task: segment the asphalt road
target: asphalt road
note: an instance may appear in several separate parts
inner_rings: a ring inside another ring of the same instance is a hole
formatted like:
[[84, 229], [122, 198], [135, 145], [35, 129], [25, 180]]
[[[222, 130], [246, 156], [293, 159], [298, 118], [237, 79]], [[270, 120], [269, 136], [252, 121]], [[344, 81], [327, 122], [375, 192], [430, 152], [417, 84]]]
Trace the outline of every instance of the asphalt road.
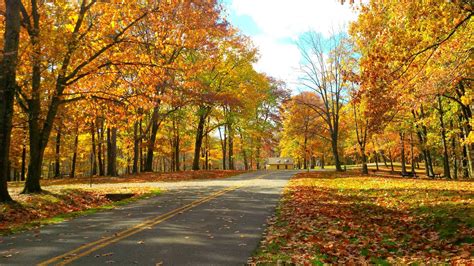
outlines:
[[260, 171], [220, 180], [206, 180], [192, 183], [180, 182], [163, 195], [133, 203], [117, 209], [85, 216], [61, 223], [43, 227], [35, 230], [0, 238], [0, 265], [64, 265], [68, 264], [81, 265], [100, 265], [104, 264], [133, 265], [244, 265], [257, 247], [265, 227], [266, 219], [272, 215], [280, 197], [283, 188], [289, 179], [297, 171], [274, 171], [270, 172]]

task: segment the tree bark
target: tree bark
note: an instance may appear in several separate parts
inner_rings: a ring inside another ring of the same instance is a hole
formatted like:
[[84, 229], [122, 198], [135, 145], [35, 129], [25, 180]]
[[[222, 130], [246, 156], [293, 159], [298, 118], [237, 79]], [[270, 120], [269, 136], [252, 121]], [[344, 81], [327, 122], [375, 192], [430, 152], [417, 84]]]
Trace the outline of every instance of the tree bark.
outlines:
[[367, 156], [365, 152], [365, 149], [361, 149], [362, 168], [362, 174], [368, 174], [368, 173]]
[[147, 151], [144, 169], [145, 172], [152, 172], [153, 170], [153, 162], [154, 150], [156, 139], [157, 134], [159, 127], [159, 103], [158, 105], [154, 107], [152, 117], [150, 123], [152, 123], [150, 137], [147, 144]]
[[116, 140], [117, 130], [114, 126], [112, 129], [108, 128], [107, 131], [107, 175], [112, 176], [117, 176], [117, 163], [116, 159], [117, 153], [117, 149]]
[[411, 165], [411, 171], [414, 177], [416, 177], [415, 164], [414, 150], [413, 135], [411, 131], [410, 133], [410, 153], [411, 159], [410, 157]]
[[55, 178], [59, 178], [61, 176], [60, 169], [60, 155], [61, 137], [61, 121], [59, 121], [59, 124], [57, 130], [55, 148], [55, 159], [54, 176]]
[[10, 148], [14, 100], [14, 96], [17, 89], [16, 78], [16, 73], [18, 58], [18, 53], [20, 30], [20, 10], [21, 0], [5, 0], [5, 11], [4, 18], [5, 22], [2, 58], [0, 68], [1, 68], [0, 77], [0, 202], [9, 202], [13, 201], [9, 194], [7, 185], [8, 165], [10, 159], [9, 154]]
[[76, 133], [75, 136], [73, 149], [72, 164], [70, 175], [70, 178], [74, 178], [75, 176], [76, 165], [77, 157], [78, 142], [79, 136], [79, 128], [77, 125], [76, 129]]
[[99, 176], [105, 176], [104, 158], [103, 154], [104, 148], [103, 150], [104, 134], [104, 130], [103, 119], [99, 120], [97, 131], [98, 141], [98, 162], [99, 172]]
[[230, 170], [235, 170], [234, 157], [234, 135], [234, 131], [232, 123], [229, 123], [228, 126], [228, 165]]
[[438, 101], [438, 108], [439, 118], [441, 129], [441, 135], [443, 147], [443, 161], [444, 177], [451, 179], [450, 169], [449, 160], [448, 150], [446, 136], [446, 130], [443, 115], [444, 117], [444, 112], [440, 96], [437, 97]]
[[26, 145], [27, 144], [23, 143], [22, 153], [21, 166], [21, 172], [20, 181], [24, 181], [26, 177]]
[[210, 107], [201, 107], [198, 113], [199, 118], [198, 125], [196, 132], [195, 141], [194, 154], [192, 170], [199, 170], [200, 168], [200, 153], [202, 145], [204, 134], [204, 128], [207, 116], [208, 115], [210, 111]]
[[97, 167], [96, 154], [96, 150], [95, 131], [95, 126], [93, 122], [92, 121], [90, 129], [91, 137], [91, 145], [92, 167], [91, 172], [92, 176], [98, 175], [97, 174]]
[[404, 144], [404, 133], [402, 132], [400, 132], [400, 136], [401, 158], [401, 165], [402, 171], [401, 169], [402, 175], [406, 175], [407, 174], [406, 167], [405, 151]]
[[137, 174], [139, 169], [139, 164], [138, 166], [139, 160], [139, 143], [140, 141], [138, 131], [139, 127], [139, 123], [137, 120], [134, 124], [134, 144], [133, 163], [132, 172], [133, 174]]

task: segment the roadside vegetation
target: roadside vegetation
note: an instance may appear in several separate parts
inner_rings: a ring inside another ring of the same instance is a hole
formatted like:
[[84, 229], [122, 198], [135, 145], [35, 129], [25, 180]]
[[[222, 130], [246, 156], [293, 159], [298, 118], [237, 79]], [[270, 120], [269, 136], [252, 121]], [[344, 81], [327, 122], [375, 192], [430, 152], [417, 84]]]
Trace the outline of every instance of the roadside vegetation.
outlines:
[[337, 264], [360, 264], [371, 263], [378, 264], [439, 263], [469, 264], [473, 262], [472, 258], [474, 249], [474, 183], [467, 181], [454, 181], [370, 176], [364, 176], [354, 172], [330, 172], [318, 172], [300, 173], [293, 178], [286, 190], [275, 217], [271, 219], [269, 227], [256, 254], [251, 260], [256, 263], [288, 263], [320, 265], [324, 263]]

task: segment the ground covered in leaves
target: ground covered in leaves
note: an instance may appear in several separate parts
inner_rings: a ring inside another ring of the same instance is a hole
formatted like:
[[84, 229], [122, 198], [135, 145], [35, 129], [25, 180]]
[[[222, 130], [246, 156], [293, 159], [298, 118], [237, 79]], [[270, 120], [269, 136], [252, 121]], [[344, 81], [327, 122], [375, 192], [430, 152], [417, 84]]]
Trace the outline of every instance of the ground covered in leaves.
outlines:
[[266, 235], [252, 261], [258, 263], [268, 263], [273, 264], [278, 262], [317, 265], [325, 263], [338, 264], [403, 264], [416, 262], [423, 263], [442, 263], [469, 264], [474, 263], [474, 183], [465, 181], [424, 180], [362, 176], [355, 173], [312, 172], [295, 175], [286, 190], [276, 216], [271, 221]]
[[164, 173], [148, 172], [141, 173], [137, 175], [125, 175], [118, 177], [102, 177], [96, 176], [92, 177], [69, 178], [57, 179], [47, 179], [42, 181], [42, 185], [52, 185], [75, 184], [88, 184], [92, 182], [92, 184], [115, 183], [132, 183], [153, 182], [157, 182], [161, 181], [170, 182], [194, 180], [211, 179], [216, 179], [229, 177], [244, 173], [246, 171], [234, 170], [200, 170], [198, 171], [190, 171], [168, 172]]

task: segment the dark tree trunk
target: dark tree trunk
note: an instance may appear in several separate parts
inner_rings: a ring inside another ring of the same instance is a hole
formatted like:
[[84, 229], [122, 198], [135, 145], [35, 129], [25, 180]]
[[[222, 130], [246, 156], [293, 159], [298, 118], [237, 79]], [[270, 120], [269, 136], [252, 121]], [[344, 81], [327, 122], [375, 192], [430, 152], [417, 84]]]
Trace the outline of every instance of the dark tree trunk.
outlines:
[[159, 103], [158, 106], [153, 109], [152, 119], [151, 119], [150, 123], [152, 123], [150, 137], [147, 144], [147, 153], [145, 163], [144, 171], [147, 172], [152, 172], [153, 170], [153, 163], [154, 149], [156, 140], [156, 136], [159, 128]]
[[26, 145], [27, 144], [23, 143], [22, 153], [21, 164], [21, 172], [20, 181], [24, 181], [26, 177]]
[[139, 151], [140, 153], [139, 145], [140, 141], [139, 134], [138, 129], [139, 131], [139, 123], [137, 120], [134, 124], [134, 144], [133, 163], [132, 172], [133, 174], [137, 174], [139, 169]]
[[[425, 125], [419, 126], [416, 123], [417, 135], [420, 142], [421, 148], [423, 154], [423, 158], [425, 163], [425, 171], [427, 176], [429, 177], [433, 177], [434, 175], [433, 166], [431, 158], [431, 154], [427, 147], [426, 148], [427, 140], [427, 129]], [[424, 116], [423, 106], [420, 107], [420, 113], [422, 119]], [[412, 114], [416, 121], [417, 117], [416, 114], [414, 110], [412, 110]]]
[[99, 120], [101, 121], [98, 123], [97, 133], [98, 139], [98, 162], [99, 172], [99, 176], [105, 176], [104, 157], [106, 156], [103, 156], [104, 151], [103, 147], [104, 137], [104, 129], [103, 120]]
[[139, 126], [139, 133], [142, 137], [139, 140], [139, 156], [140, 168], [140, 172], [143, 172], [144, 170], [144, 164], [143, 149], [143, 145], [142, 147], [143, 141], [143, 131], [142, 124], [142, 120], [140, 117]]
[[107, 175], [112, 176], [117, 176], [117, 157], [117, 149], [116, 140], [117, 130], [114, 126], [112, 129], [108, 128], [107, 131]]
[[219, 129], [218, 127], [219, 135], [221, 140], [222, 156], [222, 166], [223, 170], [226, 170], [226, 165], [227, 149], [226, 151], [227, 145], [227, 127], [228, 126], [224, 125], [224, 129], [223, 136], [222, 136], [220, 127]]
[[92, 121], [90, 130], [91, 136], [91, 140], [92, 144], [91, 148], [92, 148], [91, 154], [92, 166], [91, 173], [93, 176], [97, 175], [97, 167], [96, 154], [96, 150], [95, 131], [95, 127], [93, 122]]
[[[463, 144], [461, 148], [461, 165], [462, 177], [465, 178], [465, 179], [470, 177], [469, 171], [468, 156], [468, 146], [467, 144]], [[459, 116], [460, 128], [459, 138], [464, 141], [466, 138], [466, 136], [464, 134], [463, 126], [462, 123], [463, 121], [462, 116]]]
[[414, 149], [413, 136], [413, 135], [410, 131], [410, 153], [411, 159], [410, 157], [411, 165], [411, 171], [414, 177], [416, 177], [415, 164]]
[[321, 169], [325, 169], [325, 156], [324, 151], [321, 157]]
[[449, 160], [448, 150], [446, 136], [446, 130], [444, 122], [444, 117], [443, 119], [444, 113], [440, 95], [439, 97], [438, 95], [438, 105], [439, 119], [441, 127], [441, 135], [443, 146], [443, 159], [444, 177], [451, 179], [450, 169]]
[[44, 149], [39, 133], [38, 125], [37, 124], [38, 120], [32, 119], [30, 118], [29, 122], [30, 132], [29, 138], [30, 140], [30, 157], [27, 176], [24, 189], [22, 193], [37, 193], [42, 191], [40, 184], [40, 180], [42, 172], [42, 165], [44, 153]]
[[73, 153], [72, 160], [72, 164], [70, 176], [72, 178], [76, 177], [75, 176], [76, 165], [77, 157], [78, 142], [79, 136], [79, 127], [77, 127], [74, 141]]
[[232, 123], [228, 123], [228, 165], [230, 170], [235, 170], [234, 157], [233, 153], [234, 137], [234, 131]]
[[376, 166], [376, 170], [379, 171], [379, 167], [378, 152], [376, 151], [374, 151], [374, 155]]
[[407, 174], [406, 167], [405, 150], [404, 145], [405, 147], [404, 138], [404, 133], [402, 132], [400, 132], [400, 136], [401, 158], [401, 165], [402, 171], [401, 169], [402, 175], [406, 175]]
[[389, 160], [390, 158], [391, 172], [392, 173], [394, 173], [394, 169], [393, 160], [392, 152], [389, 153], [390, 157]]
[[338, 134], [336, 130], [335, 132], [331, 134], [331, 146], [335, 163], [336, 169], [336, 171], [343, 171], [341, 165], [338, 149]]
[[175, 169], [176, 171], [180, 171], [180, 139], [179, 124], [176, 122], [175, 121], [174, 128], [174, 159]]
[[384, 163], [384, 165], [387, 169], [388, 167], [388, 165], [386, 156], [383, 150], [380, 152], [380, 153]]
[[20, 29], [20, 10], [21, 0], [5, 0], [5, 7], [4, 20], [5, 22], [2, 59], [0, 67], [1, 69], [0, 76], [0, 202], [8, 202], [13, 201], [8, 191], [7, 182], [9, 155], [11, 139], [12, 122], [13, 114], [14, 96], [17, 89], [16, 78], [16, 72], [18, 57], [18, 53]]
[[368, 174], [367, 157], [366, 152], [365, 154], [365, 149], [363, 150], [361, 150], [362, 167], [362, 174]]
[[196, 132], [195, 141], [194, 154], [192, 170], [199, 170], [200, 168], [200, 153], [202, 145], [204, 134], [204, 128], [207, 116], [209, 114], [210, 108], [208, 107], [201, 107], [199, 111], [199, 117], [198, 126]]
[[54, 176], [55, 178], [59, 178], [61, 176], [60, 169], [60, 154], [61, 136], [61, 122], [60, 120], [57, 130], [55, 148], [55, 159]]

